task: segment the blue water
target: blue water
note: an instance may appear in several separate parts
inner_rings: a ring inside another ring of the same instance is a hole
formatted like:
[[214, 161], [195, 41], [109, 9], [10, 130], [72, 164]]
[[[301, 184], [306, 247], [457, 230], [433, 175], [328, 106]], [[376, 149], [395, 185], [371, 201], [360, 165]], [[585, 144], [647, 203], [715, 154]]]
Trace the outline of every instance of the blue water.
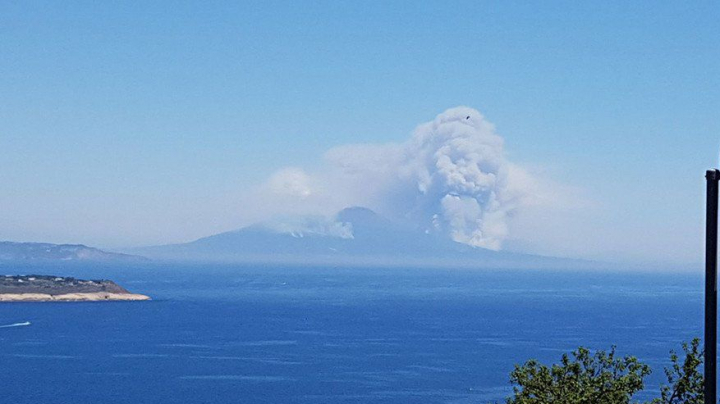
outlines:
[[0, 268], [2, 273], [47, 273], [96, 278], [112, 278], [133, 291], [152, 295], [152, 302], [82, 303], [24, 303], [0, 304], [0, 326], [28, 322], [32, 324], [0, 328], [0, 395], [3, 403], [313, 403], [484, 403], [505, 398], [512, 390], [507, 378], [514, 365], [533, 357], [550, 363], [579, 345], [603, 349], [615, 344], [621, 354], [633, 354], [653, 366], [654, 373], [648, 380], [648, 393], [637, 398], [651, 398], [657, 389], [671, 349], [680, 349], [680, 343], [702, 334], [702, 279], [699, 275], [667, 274], [657, 275], [614, 272], [490, 271], [367, 268], [363, 269], [243, 266], [181, 267], [73, 267]]

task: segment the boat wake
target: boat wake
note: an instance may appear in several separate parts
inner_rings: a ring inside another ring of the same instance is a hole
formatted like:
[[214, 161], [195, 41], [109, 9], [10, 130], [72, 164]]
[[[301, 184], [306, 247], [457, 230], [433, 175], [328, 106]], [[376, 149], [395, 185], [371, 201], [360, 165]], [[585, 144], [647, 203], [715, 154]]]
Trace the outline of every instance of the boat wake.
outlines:
[[10, 328], [17, 327], [28, 326], [32, 324], [28, 321], [25, 322], [17, 323], [6, 325], [0, 325], [0, 328]]

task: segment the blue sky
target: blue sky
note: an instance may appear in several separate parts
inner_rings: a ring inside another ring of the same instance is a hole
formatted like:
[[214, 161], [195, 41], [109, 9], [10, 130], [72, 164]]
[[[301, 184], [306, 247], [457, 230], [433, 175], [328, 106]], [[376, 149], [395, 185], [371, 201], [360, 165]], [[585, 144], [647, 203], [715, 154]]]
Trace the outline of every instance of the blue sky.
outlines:
[[452, 107], [465, 104], [482, 112], [504, 138], [508, 159], [577, 191], [586, 202], [565, 215], [541, 216], [509, 245], [525, 251], [598, 258], [684, 262], [701, 261], [704, 169], [716, 165], [720, 148], [720, 6], [715, 2], [410, 2], [129, 2], [47, 2], [5, 1], [0, 4], [0, 204], [0, 239], [83, 243], [112, 247], [182, 241], [241, 226], [261, 217], [243, 198], [282, 166], [322, 169], [322, 155], [330, 148], [351, 143], [403, 142], [417, 125]]

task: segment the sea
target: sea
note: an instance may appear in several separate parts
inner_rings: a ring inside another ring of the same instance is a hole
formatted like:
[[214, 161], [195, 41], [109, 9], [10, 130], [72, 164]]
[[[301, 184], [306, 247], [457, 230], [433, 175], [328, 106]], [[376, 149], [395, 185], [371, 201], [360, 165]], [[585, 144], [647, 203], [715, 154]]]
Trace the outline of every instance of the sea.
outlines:
[[634, 398], [641, 400], [656, 398], [672, 350], [681, 350], [681, 343], [702, 336], [703, 284], [701, 273], [673, 272], [510, 270], [332, 267], [265, 265], [2, 265], [0, 274], [41, 274], [112, 279], [133, 292], [151, 295], [152, 302], [46, 303], [0, 303], [0, 402], [20, 404], [55, 403], [81, 404], [112, 403], [286, 403], [309, 404], [374, 403], [500, 403], [513, 392], [508, 376], [515, 366], [533, 358], [549, 364], [580, 346], [601, 350], [616, 346], [620, 355], [633, 355], [652, 366], [653, 374], [647, 379], [646, 390]]

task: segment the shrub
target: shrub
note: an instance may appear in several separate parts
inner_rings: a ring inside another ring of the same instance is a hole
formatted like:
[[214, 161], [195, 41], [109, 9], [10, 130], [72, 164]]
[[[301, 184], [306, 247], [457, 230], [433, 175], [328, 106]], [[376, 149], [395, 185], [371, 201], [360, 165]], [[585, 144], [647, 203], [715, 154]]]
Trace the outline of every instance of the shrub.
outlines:
[[[615, 347], [607, 351], [599, 351], [593, 354], [587, 349], [581, 347], [571, 353], [563, 355], [560, 363], [548, 367], [535, 360], [531, 360], [522, 365], [516, 366], [510, 376], [513, 387], [513, 396], [507, 399], [507, 404], [629, 404], [635, 394], [644, 388], [644, 380], [651, 372], [650, 367], [640, 362], [633, 356], [617, 357]], [[689, 344], [683, 343], [684, 359], [680, 359], [676, 352], [671, 351], [671, 366], [665, 368], [667, 383], [661, 386], [660, 397], [647, 404], [702, 404], [704, 379], [699, 369], [704, 361], [699, 339], [695, 339]]]

